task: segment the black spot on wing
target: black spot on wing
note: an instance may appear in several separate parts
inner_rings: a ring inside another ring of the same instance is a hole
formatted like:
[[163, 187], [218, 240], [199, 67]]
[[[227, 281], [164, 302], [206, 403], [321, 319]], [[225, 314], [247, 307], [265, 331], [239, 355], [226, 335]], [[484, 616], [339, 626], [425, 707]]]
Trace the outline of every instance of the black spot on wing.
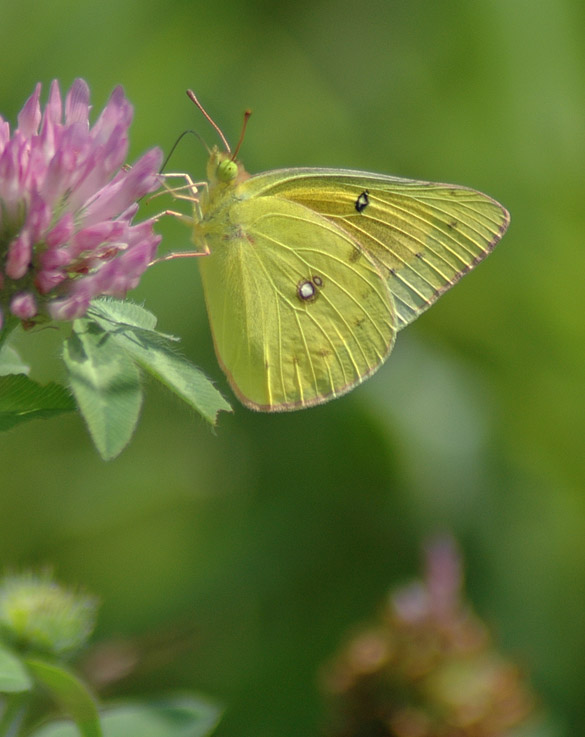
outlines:
[[358, 213], [362, 213], [366, 208], [369, 204], [369, 194], [368, 190], [364, 190], [358, 197], [355, 202], [355, 208]]

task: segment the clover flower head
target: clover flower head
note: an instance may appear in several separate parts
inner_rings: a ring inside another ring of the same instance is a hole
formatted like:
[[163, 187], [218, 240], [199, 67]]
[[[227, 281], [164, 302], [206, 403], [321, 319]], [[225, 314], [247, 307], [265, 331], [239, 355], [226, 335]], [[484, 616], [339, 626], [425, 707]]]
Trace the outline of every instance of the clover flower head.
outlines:
[[0, 581], [0, 640], [25, 650], [41, 651], [55, 655], [63, 655], [78, 650], [86, 643], [94, 628], [97, 608], [97, 600], [83, 593], [69, 589], [56, 582], [50, 573], [24, 573], [6, 575]]
[[39, 83], [19, 114], [17, 127], [12, 134], [8, 123], [0, 116], [0, 326], [9, 313], [27, 325], [47, 317], [57, 320], [71, 320], [84, 315], [92, 298], [101, 295], [123, 296], [137, 285], [141, 276], [153, 259], [160, 239], [153, 231], [153, 219], [132, 225], [139, 198], [159, 187], [158, 175], [163, 153], [157, 148], [151, 149], [131, 167], [123, 167], [128, 149], [128, 131], [132, 117], [132, 108], [120, 86], [115, 89], [94, 126], [89, 123], [89, 88], [83, 80], [76, 79], [67, 95], [63, 106], [59, 84], [53, 81], [45, 109], [41, 111]]
[[358, 630], [324, 671], [323, 686], [329, 697], [331, 709], [330, 723], [325, 731], [326, 737], [356, 737], [360, 735], [376, 735], [382, 737], [506, 737], [516, 728], [537, 725], [536, 698], [521, 669], [499, 652], [485, 624], [473, 611], [465, 596], [461, 561], [454, 541], [450, 538], [439, 538], [426, 547], [426, 577], [392, 592], [376, 621]]

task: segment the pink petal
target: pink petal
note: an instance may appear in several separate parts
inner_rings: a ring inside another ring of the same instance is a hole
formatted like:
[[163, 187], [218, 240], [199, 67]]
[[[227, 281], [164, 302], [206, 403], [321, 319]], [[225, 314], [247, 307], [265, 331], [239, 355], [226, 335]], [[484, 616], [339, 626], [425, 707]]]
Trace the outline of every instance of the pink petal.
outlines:
[[40, 134], [42, 147], [48, 162], [53, 157], [59, 145], [61, 125], [62, 109], [62, 104], [61, 95], [58, 83], [55, 79], [51, 85], [48, 102], [44, 111]]
[[49, 313], [52, 319], [59, 321], [69, 321], [83, 316], [89, 307], [91, 296], [87, 294], [75, 294], [68, 297], [55, 300], [49, 303], [48, 308]]
[[10, 138], [10, 125], [0, 115], [0, 154], [1, 154]]
[[88, 206], [86, 212], [86, 223], [90, 223], [116, 216], [123, 212], [135, 201], [146, 194], [156, 189], [159, 185], [157, 172], [162, 160], [162, 150], [154, 148], [141, 157], [129, 171], [121, 171], [109, 185], [102, 190]]
[[52, 248], [39, 255], [39, 260], [42, 270], [47, 270], [51, 271], [57, 269], [62, 269], [69, 264], [71, 260], [71, 256], [68, 248], [62, 248]]
[[76, 257], [82, 253], [93, 250], [102, 244], [115, 240], [120, 240], [124, 234], [127, 227], [125, 223], [117, 221], [107, 221], [85, 228], [77, 232], [73, 239], [71, 249], [71, 256]]
[[33, 295], [27, 292], [23, 292], [15, 295], [11, 300], [10, 305], [10, 312], [20, 319], [25, 320], [33, 318], [37, 313], [37, 308], [36, 301]]
[[33, 243], [37, 242], [41, 240], [50, 224], [52, 215], [52, 210], [38, 194], [34, 193], [29, 208], [26, 221], [26, 227], [29, 232], [29, 237]]
[[57, 80], [53, 80], [51, 84], [48, 101], [44, 113], [44, 120], [49, 120], [52, 124], [57, 125], [61, 123], [62, 113], [62, 101], [59, 84]]
[[120, 124], [126, 129], [129, 127], [133, 116], [133, 109], [131, 105], [125, 97], [122, 86], [117, 86], [113, 91], [105, 107], [91, 131], [93, 139], [97, 142], [104, 142], [109, 138], [112, 131]]
[[45, 237], [45, 242], [50, 249], [67, 243], [70, 239], [74, 230], [74, 225], [73, 216], [70, 212], [66, 212], [54, 226], [51, 230], [48, 231]]
[[67, 278], [65, 274], [61, 271], [42, 270], [44, 271], [39, 272], [35, 279], [35, 285], [41, 294], [48, 294], [53, 290]]
[[82, 123], [85, 129], [89, 128], [89, 88], [87, 84], [84, 80], [78, 78], [74, 82], [66, 97], [65, 108], [65, 124], [70, 125], [74, 123]]
[[24, 105], [18, 116], [18, 129], [24, 136], [29, 137], [37, 133], [41, 118], [41, 113], [39, 101], [42, 84], [38, 83], [34, 92]]
[[10, 279], [17, 280], [21, 278], [26, 274], [32, 258], [32, 245], [28, 233], [24, 231], [11, 243], [9, 247], [5, 265], [5, 273]]

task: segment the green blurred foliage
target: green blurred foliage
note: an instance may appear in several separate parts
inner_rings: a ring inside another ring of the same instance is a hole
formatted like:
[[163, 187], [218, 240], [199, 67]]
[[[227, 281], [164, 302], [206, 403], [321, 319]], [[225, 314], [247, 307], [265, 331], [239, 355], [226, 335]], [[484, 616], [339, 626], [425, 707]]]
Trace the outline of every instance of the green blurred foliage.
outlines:
[[[377, 0], [361, 4], [351, 0], [191, 2], [187, 0], [0, 1], [0, 112], [12, 122], [36, 82], [58, 78], [65, 87], [78, 75], [89, 81], [96, 112], [120, 82], [136, 108], [130, 161], [155, 144], [168, 148], [183, 130], [194, 127], [212, 144], [216, 136], [183, 94], [191, 86], [234, 142], [246, 107], [254, 109], [241, 156], [250, 172], [295, 165], [352, 167], [473, 186], [501, 200], [512, 213], [511, 229], [491, 257], [398, 338], [394, 354], [378, 374], [349, 396], [313, 410], [282, 416], [258, 416], [241, 407], [222, 417], [216, 435], [156, 387], [150, 387], [137, 436], [118, 461], [101, 463], [78, 417], [68, 417], [19, 426], [1, 438], [0, 560], [7, 567], [53, 564], [61, 580], [80, 583], [103, 599], [99, 637], [136, 639], [145, 650], [177, 629], [190, 632], [183, 645], [163, 649], [112, 690], [121, 693], [185, 686], [207, 691], [230, 707], [217, 737], [283, 737], [314, 734], [319, 717], [318, 670], [354, 623], [370, 616], [390, 586], [417, 573], [418, 550], [425, 537], [438, 529], [454, 531], [466, 555], [468, 587], [479, 613], [493, 624], [505, 650], [525, 667], [563, 734], [580, 735], [585, 718], [582, 684], [585, 678], [585, 452], [585, 294], [581, 280], [585, 262], [585, 14], [581, 0]], [[195, 261], [178, 260], [151, 269], [133, 296], [160, 317], [159, 329], [183, 336], [184, 352], [229, 392], [215, 361]], [[59, 334], [49, 329], [19, 340], [38, 380], [59, 379]], [[169, 168], [203, 177], [206, 152], [189, 137], [179, 147]], [[179, 222], [161, 226], [167, 251], [189, 248], [189, 233]], [[143, 209], [149, 216], [160, 206], [156, 200]]]

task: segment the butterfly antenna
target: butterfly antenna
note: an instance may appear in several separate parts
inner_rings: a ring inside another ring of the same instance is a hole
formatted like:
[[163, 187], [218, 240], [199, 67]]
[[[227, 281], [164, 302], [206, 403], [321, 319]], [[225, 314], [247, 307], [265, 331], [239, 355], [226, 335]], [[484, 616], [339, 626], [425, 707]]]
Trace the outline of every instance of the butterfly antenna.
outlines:
[[206, 111], [201, 104], [192, 90], [187, 90], [187, 95], [198, 108], [213, 127], [216, 131], [220, 137], [226, 149], [227, 153], [231, 153], [231, 149], [228, 142], [223, 133], [219, 127]]
[[248, 109], [244, 112], [244, 119], [240, 136], [238, 142], [231, 158], [232, 161], [235, 161], [236, 158], [241, 146], [244, 139], [245, 134], [248, 122], [248, 121], [252, 113], [252, 111]]
[[209, 154], [210, 150], [206, 143], [198, 132], [194, 130], [187, 130], [180, 134], [180, 135], [174, 143], [169, 153], [165, 159], [159, 173], [162, 174], [179, 143], [183, 137], [189, 134], [192, 134], [198, 138]]

